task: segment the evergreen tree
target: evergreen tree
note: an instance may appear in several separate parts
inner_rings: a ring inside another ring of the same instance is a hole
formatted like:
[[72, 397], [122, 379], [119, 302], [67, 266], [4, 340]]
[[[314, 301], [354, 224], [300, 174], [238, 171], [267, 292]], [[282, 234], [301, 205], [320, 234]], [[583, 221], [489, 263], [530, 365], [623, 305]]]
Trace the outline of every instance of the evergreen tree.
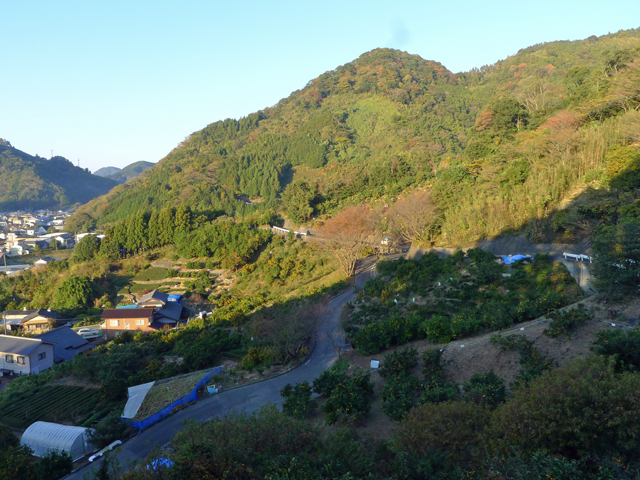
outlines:
[[87, 235], [80, 241], [75, 250], [75, 258], [80, 262], [88, 261], [93, 259], [98, 252], [100, 248], [100, 239], [94, 235]]
[[155, 208], [151, 213], [149, 218], [148, 225], [148, 247], [152, 249], [160, 246], [160, 227], [158, 211]]
[[191, 209], [188, 205], [182, 204], [178, 208], [175, 214], [175, 230], [174, 235], [188, 234], [191, 231], [192, 215]]
[[160, 211], [158, 220], [159, 226], [158, 230], [160, 234], [159, 237], [159, 243], [161, 246], [168, 245], [172, 243], [174, 238], [175, 220], [175, 210], [173, 207], [167, 206]]

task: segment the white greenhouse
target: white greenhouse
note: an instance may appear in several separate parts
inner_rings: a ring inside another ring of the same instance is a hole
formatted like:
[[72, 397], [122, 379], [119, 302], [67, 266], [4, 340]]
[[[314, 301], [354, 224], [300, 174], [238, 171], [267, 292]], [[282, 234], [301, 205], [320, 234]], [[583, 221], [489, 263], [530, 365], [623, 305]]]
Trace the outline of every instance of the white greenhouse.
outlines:
[[53, 450], [58, 452], [67, 451], [72, 457], [74, 461], [96, 450], [89, 442], [88, 437], [89, 429], [83, 427], [69, 426], [53, 423], [38, 421], [29, 426], [21, 438], [21, 444], [30, 447], [33, 451], [35, 456], [41, 457]]

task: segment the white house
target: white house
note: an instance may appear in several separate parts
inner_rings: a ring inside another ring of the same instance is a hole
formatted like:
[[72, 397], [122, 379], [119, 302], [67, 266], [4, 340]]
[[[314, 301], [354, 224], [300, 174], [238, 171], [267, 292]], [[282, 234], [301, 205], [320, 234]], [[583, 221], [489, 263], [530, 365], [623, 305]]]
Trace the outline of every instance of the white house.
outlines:
[[34, 262], [34, 266], [43, 266], [47, 265], [52, 261], [56, 261], [60, 259], [56, 258], [55, 258], [47, 256], [48, 257], [43, 257], [38, 260]]
[[4, 376], [10, 376], [30, 374], [37, 374], [53, 366], [54, 356], [53, 344], [39, 339], [20, 337], [8, 335], [0, 335], [0, 372]]
[[56, 242], [57, 241], [63, 246], [67, 248], [74, 248], [75, 244], [75, 241], [73, 237], [67, 233], [62, 233], [55, 237]]
[[7, 252], [9, 255], [16, 256], [28, 255], [30, 252], [29, 248], [27, 245], [20, 243], [11, 246], [8, 252]]
[[47, 233], [45, 229], [41, 226], [37, 226], [37, 227], [31, 229], [27, 229], [26, 233], [29, 235], [34, 236], [38, 236], [43, 235]]

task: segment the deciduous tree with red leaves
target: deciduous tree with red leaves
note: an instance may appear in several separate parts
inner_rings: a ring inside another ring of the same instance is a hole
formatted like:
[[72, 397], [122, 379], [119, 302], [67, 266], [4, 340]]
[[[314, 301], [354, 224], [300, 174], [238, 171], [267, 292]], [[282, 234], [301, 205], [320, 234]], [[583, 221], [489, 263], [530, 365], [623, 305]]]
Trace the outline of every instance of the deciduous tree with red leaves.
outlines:
[[326, 246], [337, 258], [346, 276], [354, 276], [356, 263], [361, 257], [363, 248], [371, 244], [373, 240], [372, 236], [374, 232], [374, 223], [370, 209], [365, 206], [353, 206], [345, 209], [326, 222], [319, 232], [319, 236], [323, 237]]

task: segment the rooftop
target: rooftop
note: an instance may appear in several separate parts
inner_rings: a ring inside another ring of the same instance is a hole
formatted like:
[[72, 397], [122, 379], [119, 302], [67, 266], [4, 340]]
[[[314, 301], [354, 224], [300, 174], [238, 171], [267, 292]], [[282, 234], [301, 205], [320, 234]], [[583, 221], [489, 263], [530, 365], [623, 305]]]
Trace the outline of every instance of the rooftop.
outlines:
[[0, 335], [0, 352], [26, 356], [28, 355], [39, 346], [43, 343], [51, 344], [49, 342], [44, 342], [40, 339], [19, 337], [8, 335]]
[[134, 309], [105, 309], [102, 314], [101, 319], [120, 319], [151, 318], [153, 315], [153, 308], [138, 308]]

